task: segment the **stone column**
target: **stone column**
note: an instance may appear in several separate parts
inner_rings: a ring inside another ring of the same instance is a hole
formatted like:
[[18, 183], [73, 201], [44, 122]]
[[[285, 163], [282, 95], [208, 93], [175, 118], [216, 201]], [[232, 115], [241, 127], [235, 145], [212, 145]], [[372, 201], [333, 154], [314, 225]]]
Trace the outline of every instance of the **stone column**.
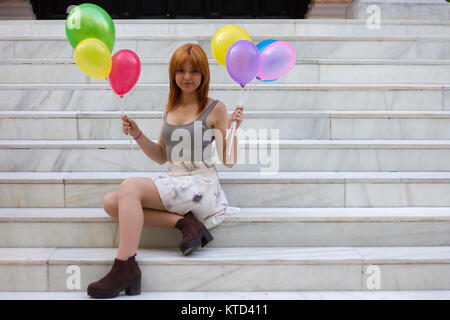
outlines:
[[309, 10], [305, 18], [310, 19], [346, 19], [346, 8], [351, 4], [352, 0], [312, 0], [310, 4]]
[[346, 15], [347, 19], [366, 19], [374, 12], [369, 7], [369, 14], [367, 11], [368, 7], [372, 5], [378, 6], [380, 15], [381, 22], [383, 19], [390, 20], [436, 20], [450, 20], [450, 3], [445, 0], [353, 0], [352, 4], [347, 8]]
[[0, 0], [0, 20], [15, 20], [24, 19], [24, 20], [37, 19], [33, 12], [32, 6], [29, 0]]

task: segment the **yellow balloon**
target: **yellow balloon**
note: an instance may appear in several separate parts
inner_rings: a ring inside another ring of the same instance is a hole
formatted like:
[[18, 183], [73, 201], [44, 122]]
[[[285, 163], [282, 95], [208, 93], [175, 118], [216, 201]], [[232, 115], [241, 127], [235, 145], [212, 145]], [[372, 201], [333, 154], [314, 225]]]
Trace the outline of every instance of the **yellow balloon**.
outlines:
[[212, 39], [211, 44], [211, 49], [214, 56], [218, 63], [219, 63], [226, 68], [226, 56], [227, 52], [231, 45], [237, 41], [241, 40], [245, 40], [252, 41], [249, 35], [246, 30], [239, 26], [235, 25], [226, 25], [217, 30]]
[[107, 78], [110, 72], [112, 67], [112, 63], [111, 54], [108, 47], [102, 41], [95, 38], [87, 38], [79, 43], [75, 48], [74, 57], [76, 64], [84, 73], [93, 78]]

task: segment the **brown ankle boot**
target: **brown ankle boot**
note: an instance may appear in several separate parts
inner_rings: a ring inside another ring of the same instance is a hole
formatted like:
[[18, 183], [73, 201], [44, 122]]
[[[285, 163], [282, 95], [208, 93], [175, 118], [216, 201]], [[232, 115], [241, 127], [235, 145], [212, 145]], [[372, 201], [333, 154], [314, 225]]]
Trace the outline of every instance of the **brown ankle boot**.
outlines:
[[103, 278], [89, 285], [87, 291], [88, 295], [94, 298], [113, 298], [118, 296], [121, 291], [125, 290], [126, 295], [139, 295], [141, 292], [141, 271], [135, 259], [136, 254], [125, 261], [121, 261], [115, 258], [111, 271]]
[[195, 217], [190, 210], [183, 218], [176, 223], [175, 228], [179, 229], [183, 233], [183, 238], [179, 245], [181, 252], [186, 256], [190, 254], [201, 246], [202, 247], [206, 245], [209, 242], [213, 240], [212, 236], [202, 222], [201, 222]]

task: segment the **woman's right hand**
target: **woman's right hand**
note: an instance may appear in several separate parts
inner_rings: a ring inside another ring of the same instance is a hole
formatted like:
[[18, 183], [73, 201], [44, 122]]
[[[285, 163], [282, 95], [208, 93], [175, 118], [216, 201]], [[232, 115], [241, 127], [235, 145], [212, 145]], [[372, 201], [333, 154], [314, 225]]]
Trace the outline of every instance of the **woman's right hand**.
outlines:
[[123, 133], [127, 135], [130, 134], [133, 138], [138, 136], [140, 134], [140, 130], [136, 122], [128, 118], [127, 115], [121, 115], [122, 123], [122, 129]]

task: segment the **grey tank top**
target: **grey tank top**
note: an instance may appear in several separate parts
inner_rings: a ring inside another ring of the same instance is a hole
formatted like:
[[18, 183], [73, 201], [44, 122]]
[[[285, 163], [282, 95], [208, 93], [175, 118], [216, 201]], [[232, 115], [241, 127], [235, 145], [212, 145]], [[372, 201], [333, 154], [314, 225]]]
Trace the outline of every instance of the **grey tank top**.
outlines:
[[219, 100], [214, 100], [193, 122], [183, 125], [172, 125], [167, 122], [167, 112], [164, 112], [162, 132], [161, 133], [162, 138], [165, 143], [167, 160], [174, 161], [185, 161], [189, 162], [200, 161], [211, 161], [213, 154], [211, 144], [215, 139], [213, 129], [208, 127], [206, 123], [206, 119], [208, 115], [212, 110]]

